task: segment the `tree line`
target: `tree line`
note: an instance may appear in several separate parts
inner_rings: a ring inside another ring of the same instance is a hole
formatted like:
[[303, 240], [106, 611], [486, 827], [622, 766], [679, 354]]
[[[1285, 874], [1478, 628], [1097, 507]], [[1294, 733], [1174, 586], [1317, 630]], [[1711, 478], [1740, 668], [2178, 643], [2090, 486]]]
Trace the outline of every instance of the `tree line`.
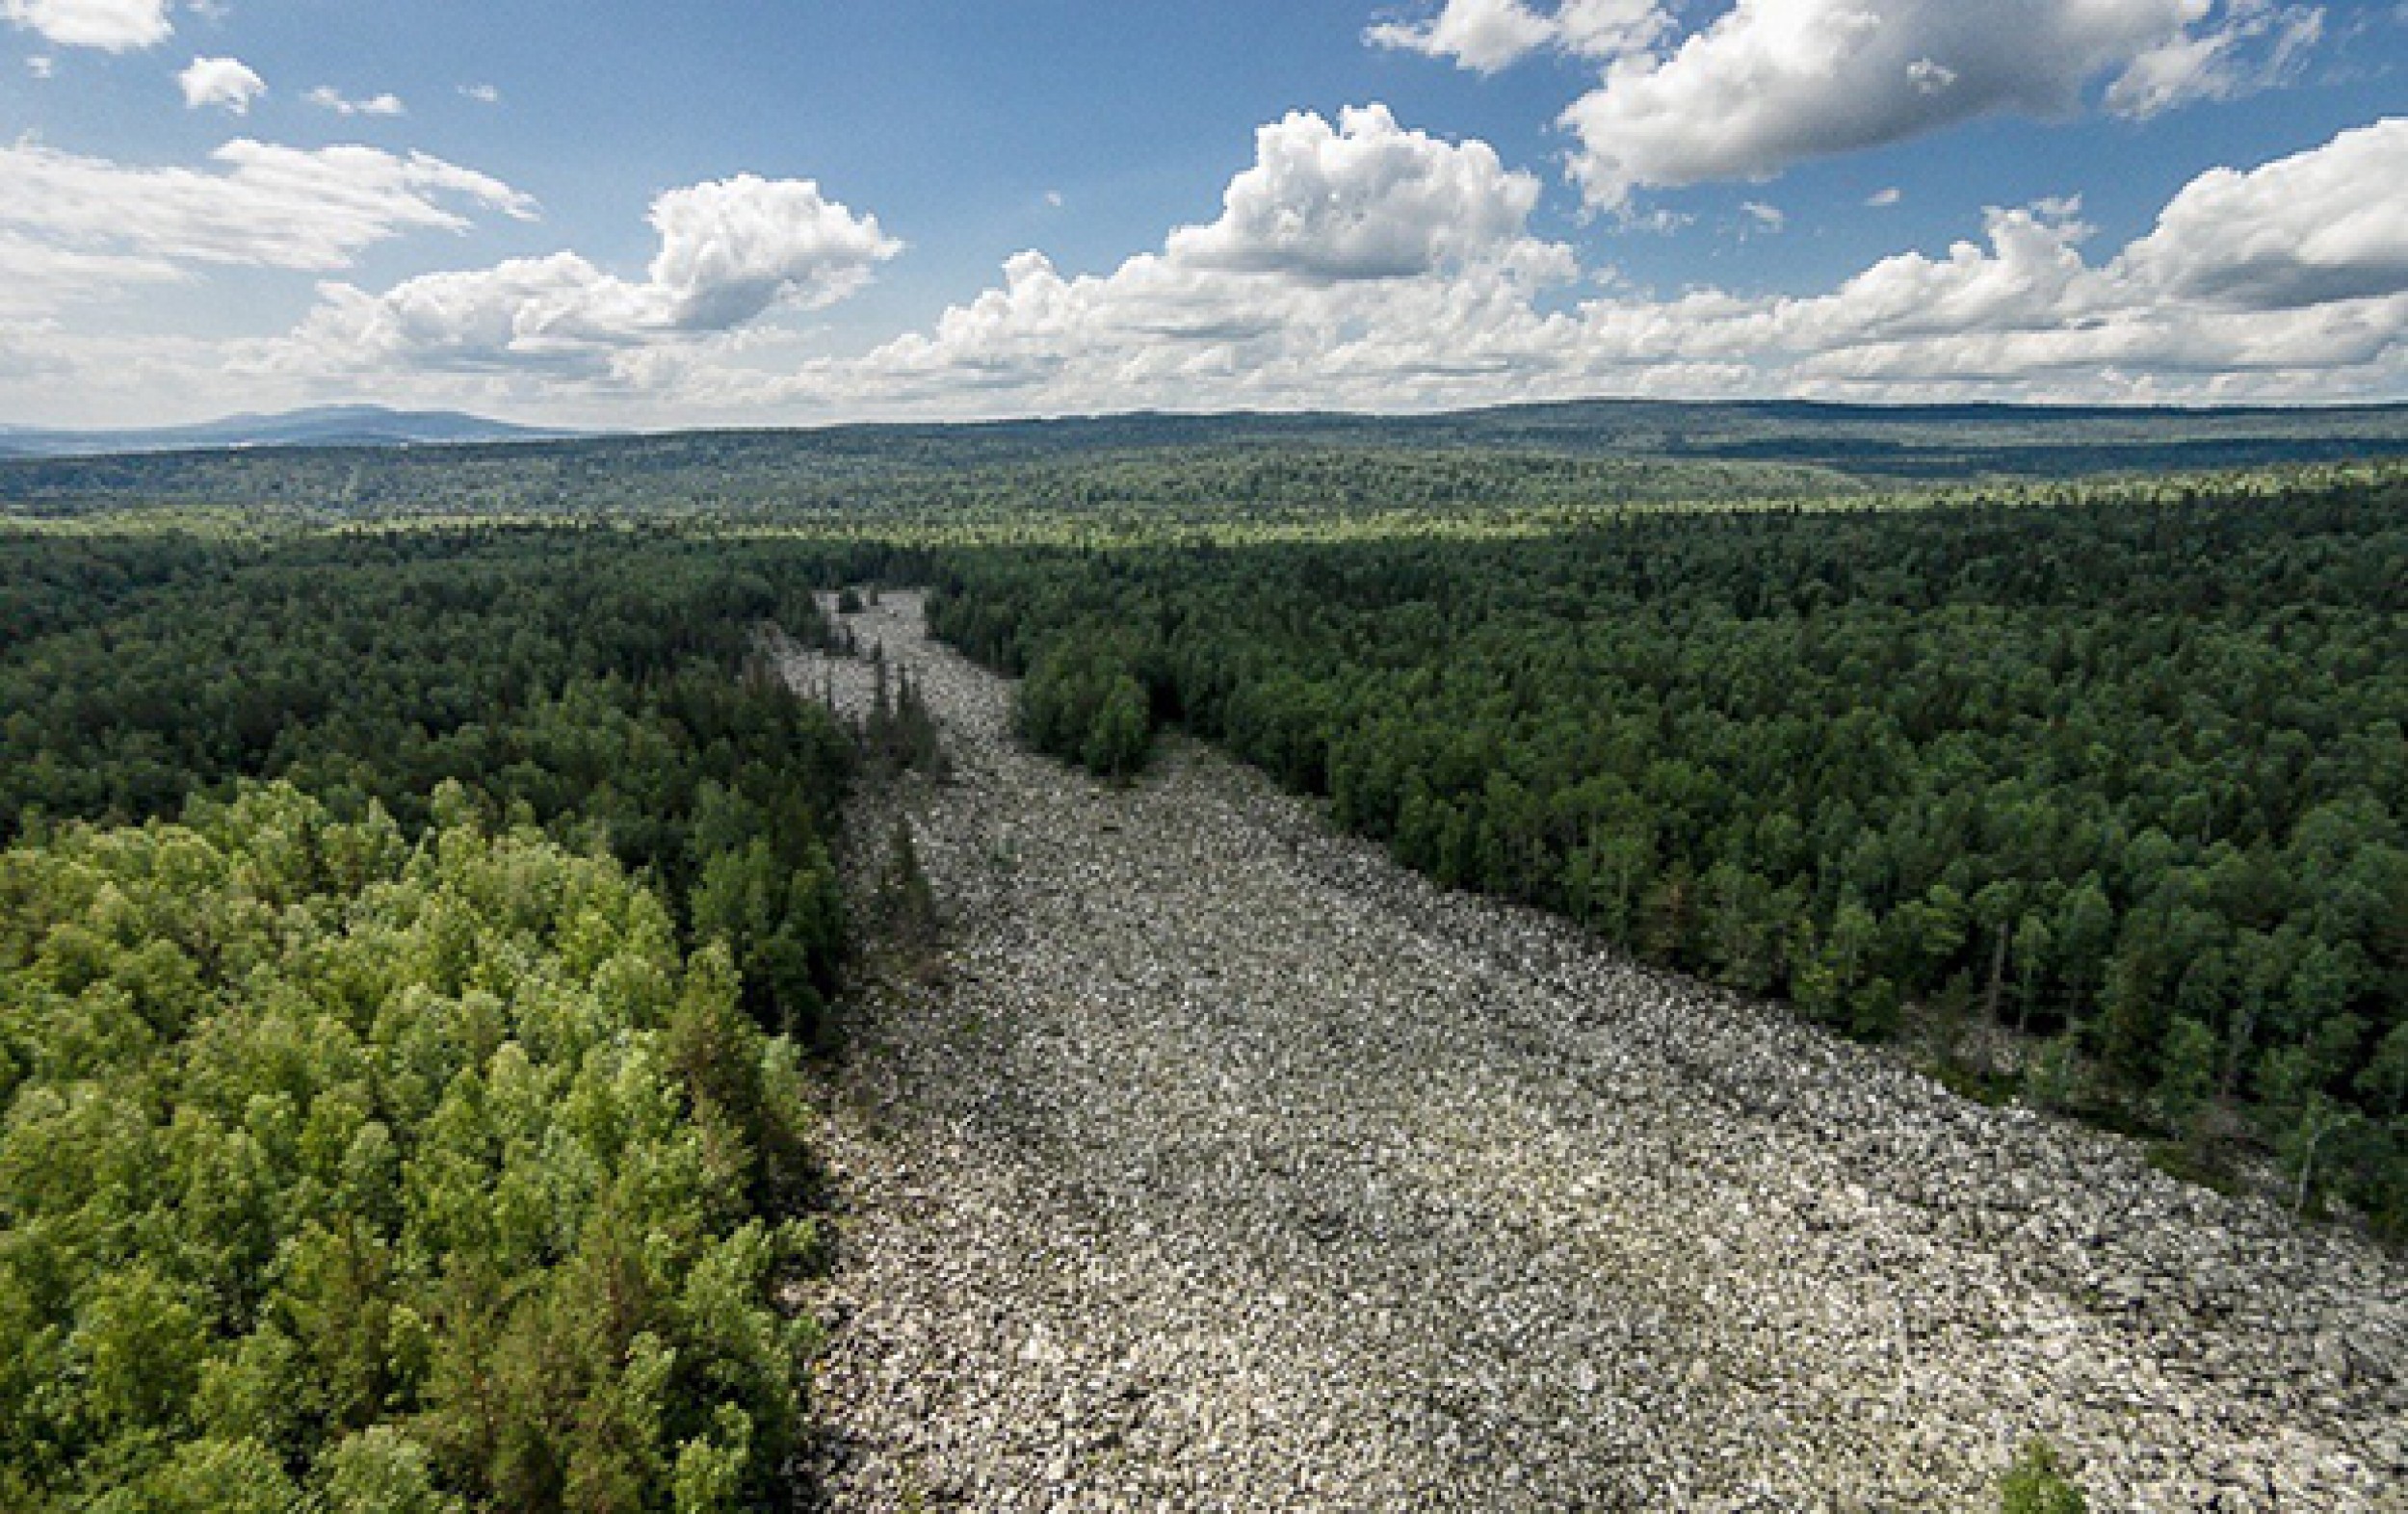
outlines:
[[1791, 1000], [1807, 1015], [1871, 1039], [1935, 1026], [1951, 1048], [1984, 1027], [2024, 1033], [2012, 1072], [2028, 1096], [2156, 1133], [2164, 1160], [2213, 1180], [2254, 1150], [2275, 1159], [2301, 1203], [2342, 1194], [2396, 1236], [2408, 1220], [2408, 491], [2395, 482], [2239, 501], [2198, 495], [2049, 508], [1636, 516], [1530, 541], [1383, 541], [950, 555], [929, 613], [938, 632], [990, 665], [1024, 674], [1023, 728], [1045, 748], [1102, 771], [1132, 767], [1125, 710], [1222, 742], [1437, 880], [1551, 908], [1656, 961]]

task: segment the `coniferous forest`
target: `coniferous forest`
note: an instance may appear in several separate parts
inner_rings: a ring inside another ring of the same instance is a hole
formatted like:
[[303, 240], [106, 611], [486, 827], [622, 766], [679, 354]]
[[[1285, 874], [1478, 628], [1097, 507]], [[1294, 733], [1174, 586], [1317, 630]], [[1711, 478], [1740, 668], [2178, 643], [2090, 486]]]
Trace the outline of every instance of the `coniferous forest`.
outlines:
[[2141, 507], [1655, 514], [1534, 541], [1410, 541], [951, 560], [931, 620], [951, 640], [1026, 678], [1020, 708], [1031, 739], [1102, 774], [1134, 770], [1151, 726], [1176, 724], [1228, 745], [1436, 880], [1554, 909], [1655, 961], [1791, 1003], [1851, 1036], [1890, 1038], [1911, 1020], [1937, 1028], [1959, 1076], [1958, 1043], [1989, 1027], [2044, 1039], [1991, 1094], [2012, 1091], [2158, 1134], [2167, 1162], [2212, 1180], [2250, 1143], [2275, 1155], [2302, 1188], [2344, 1191], [2397, 1234], [2408, 1206], [2408, 494], [2393, 483], [2243, 502], [2188, 493]]
[[165, 534], [9, 538], [0, 606], [0, 823], [13, 843], [0, 873], [0, 1502], [12, 1508], [338, 1510], [722, 1508], [770, 1502], [798, 1442], [811, 1325], [774, 1306], [774, 1291], [824, 1255], [797, 1060], [820, 1037], [848, 938], [828, 848], [855, 741], [752, 666], [761, 623], [824, 636], [804, 573], [785, 557], [605, 532], [474, 530], [267, 543]]
[[786, 1299], [830, 1254], [805, 1067], [837, 1046], [859, 931], [840, 890], [839, 812], [861, 782], [945, 759], [907, 681], [859, 727], [772, 676], [765, 637], [846, 651], [823, 594], [850, 585], [928, 585], [934, 632], [1020, 684], [1021, 738], [1112, 783], [1140, 783], [1168, 732], [1219, 743], [1438, 883], [1539, 906], [1650, 962], [1778, 1001], [1844, 1036], [1898, 1045], [1975, 1099], [2023, 1102], [2130, 1133], [2186, 1180], [2277, 1190], [2303, 1217], [2408, 1232], [2408, 501], [2396, 471], [1705, 508], [1516, 502], [1512, 469], [1479, 506], [1216, 508], [1064, 508], [977, 480], [981, 531], [881, 506], [852, 520], [584, 522], [555, 517], [352, 523], [110, 506], [0, 532], [0, 1505], [33, 1510], [716, 1509], [774, 1504], [808, 1431], [814, 1324]]

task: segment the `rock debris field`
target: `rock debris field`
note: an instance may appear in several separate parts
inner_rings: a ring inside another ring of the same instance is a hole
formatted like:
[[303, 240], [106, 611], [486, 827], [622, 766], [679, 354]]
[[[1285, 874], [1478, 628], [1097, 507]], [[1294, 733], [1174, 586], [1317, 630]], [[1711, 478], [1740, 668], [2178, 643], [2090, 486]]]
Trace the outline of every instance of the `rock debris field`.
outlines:
[[[1173, 741], [1135, 787], [1104, 786], [1017, 746], [1008, 733], [1009, 686], [925, 638], [918, 596], [892, 591], [849, 623], [923, 684], [955, 770], [864, 796], [862, 857], [881, 859], [900, 806], [943, 911], [942, 970], [867, 994], [831, 1105], [841, 1263], [813, 1299], [833, 1332], [818, 1379], [820, 1492], [833, 1510], [1949, 1510], [1995, 1508], [1997, 1477], [2025, 1438], [2047, 1436], [2078, 1470], [2094, 1510], [2408, 1510], [2408, 1269], [2366, 1245], [2159, 1176], [2130, 1142], [1961, 1100], [1892, 1059], [1804, 1029], [1776, 1009], [1635, 965], [1544, 916], [1440, 892], [1209, 748]], [[795, 687], [858, 711], [871, 695], [868, 663], [787, 655]]]

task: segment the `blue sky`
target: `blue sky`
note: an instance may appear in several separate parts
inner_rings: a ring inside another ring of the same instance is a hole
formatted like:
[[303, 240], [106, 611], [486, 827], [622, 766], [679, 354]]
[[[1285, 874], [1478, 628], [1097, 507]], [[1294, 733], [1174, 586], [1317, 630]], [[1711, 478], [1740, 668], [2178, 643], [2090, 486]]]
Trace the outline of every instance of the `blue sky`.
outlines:
[[2408, 395], [2408, 6], [2253, 0], [1434, 0], [1103, 8], [1060, 0], [538, 5], [0, 0], [0, 422], [112, 425], [342, 400], [464, 406], [521, 418], [648, 426], [1313, 404], [1408, 408], [1591, 394], [2315, 402]]

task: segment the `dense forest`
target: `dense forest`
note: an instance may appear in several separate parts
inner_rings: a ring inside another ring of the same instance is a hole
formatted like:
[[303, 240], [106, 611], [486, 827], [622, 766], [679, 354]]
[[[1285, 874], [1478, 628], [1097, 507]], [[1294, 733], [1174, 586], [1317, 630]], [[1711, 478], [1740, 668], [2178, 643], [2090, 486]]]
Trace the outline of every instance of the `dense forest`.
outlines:
[[[2408, 496], [2397, 471], [1989, 490], [1937, 506], [1845, 492], [1708, 509], [1630, 501], [1678, 481], [1605, 457], [1356, 453], [1343, 433], [1286, 451], [1023, 457], [1005, 455], [915, 504], [841, 509], [842, 477], [803, 501], [836, 525], [558, 519], [468, 466], [438, 501], [484, 498], [493, 519], [324, 527], [336, 454], [226, 459], [291, 510], [108, 512], [0, 529], [0, 1506], [35, 1509], [718, 1509], [772, 1504], [805, 1427], [810, 1326], [780, 1292], [826, 1256], [798, 1069], [832, 1037], [831, 1003], [857, 944], [831, 856], [840, 804], [864, 772], [945, 766], [917, 690], [899, 677], [857, 729], [770, 676], [764, 627], [841, 649], [851, 638], [815, 596], [843, 584], [929, 584], [935, 630], [1022, 683], [1017, 715], [1029, 742], [1114, 780], [1138, 778], [1166, 727], [1223, 743], [1436, 880], [1552, 909], [1654, 961], [1790, 1002], [1850, 1036], [1913, 1036], [1968, 1093], [2024, 1097], [2149, 1135], [2162, 1162], [2210, 1183], [2272, 1170], [2302, 1208], [2342, 1200], [2395, 1238], [2408, 1227]], [[662, 443], [664, 470], [690, 482], [705, 438]], [[367, 492], [428, 476], [414, 453]]]
[[240, 1514], [459, 1509], [731, 1509], [768, 1501], [802, 1424], [798, 1369], [811, 1327], [775, 1310], [772, 1291], [820, 1248], [798, 1203], [810, 1179], [792, 1042], [766, 1038], [741, 1011], [736, 975], [719, 940], [687, 956], [667, 908], [607, 857], [572, 856], [532, 829], [488, 833], [457, 784], [414, 841], [380, 807], [349, 822], [286, 785], [194, 806], [185, 822], [118, 830], [78, 825], [0, 856], [0, 1501], [9, 1507]]
[[520, 813], [572, 846], [606, 844], [626, 866], [653, 877], [678, 914], [728, 931], [764, 1023], [810, 1034], [842, 945], [824, 840], [853, 748], [830, 719], [748, 668], [756, 626], [772, 618], [806, 637], [825, 635], [809, 592], [823, 557], [776, 548], [687, 542], [662, 534], [516, 528], [473, 528], [251, 543], [179, 536], [19, 538], [6, 542], [8, 580], [0, 588], [0, 837], [42, 817], [138, 820], [175, 813], [190, 796], [242, 777], [287, 777], [353, 819], [372, 800], [414, 832], [445, 780], [463, 782], [496, 820]]
[[0, 509], [53, 518], [199, 507], [302, 523], [509, 516], [771, 521], [849, 530], [1017, 524], [1035, 514], [1080, 519], [1136, 511], [1155, 528], [1177, 520], [1575, 509], [1754, 498], [1842, 499], [1872, 492], [2040, 485], [2111, 476], [2343, 464], [2408, 456], [2408, 406], [2246, 409], [2157, 409], [1965, 405], [1868, 407], [1790, 402], [1714, 404], [1607, 400], [1414, 416], [1326, 414], [1125, 415], [964, 426], [851, 426], [810, 431], [696, 432], [424, 447], [221, 447], [92, 457], [0, 457]]
[[2301, 1197], [2342, 1193], [2396, 1235], [2408, 1217], [2408, 493], [2397, 483], [2245, 501], [2202, 496], [2034, 509], [1646, 514], [1542, 539], [958, 555], [946, 561], [931, 623], [973, 655], [1026, 677], [1020, 717], [1031, 739], [1101, 773], [1141, 764], [1149, 728], [1174, 723], [1227, 744], [1435, 879], [1555, 909], [1659, 962], [1793, 1000], [1804, 1013], [1865, 1038], [1936, 1027], [1969, 1087], [1998, 1069], [1953, 1052], [1987, 1029], [2024, 1032], [2014, 1071], [2028, 1096], [2157, 1132], [2167, 1162], [2212, 1180], [2253, 1149], [2273, 1156]]
[[[760, 623], [826, 638], [809, 588], [843, 561], [634, 532], [481, 528], [288, 539], [59, 535], [0, 539], [0, 1503], [13, 1509], [337, 1510], [738, 1508], [772, 1501], [798, 1434], [810, 1326], [774, 1307], [773, 1291], [820, 1253], [796, 1058], [817, 1036], [849, 942], [828, 843], [862, 740], [755, 666]], [[872, 757], [910, 760], [909, 743], [890, 731]]]

